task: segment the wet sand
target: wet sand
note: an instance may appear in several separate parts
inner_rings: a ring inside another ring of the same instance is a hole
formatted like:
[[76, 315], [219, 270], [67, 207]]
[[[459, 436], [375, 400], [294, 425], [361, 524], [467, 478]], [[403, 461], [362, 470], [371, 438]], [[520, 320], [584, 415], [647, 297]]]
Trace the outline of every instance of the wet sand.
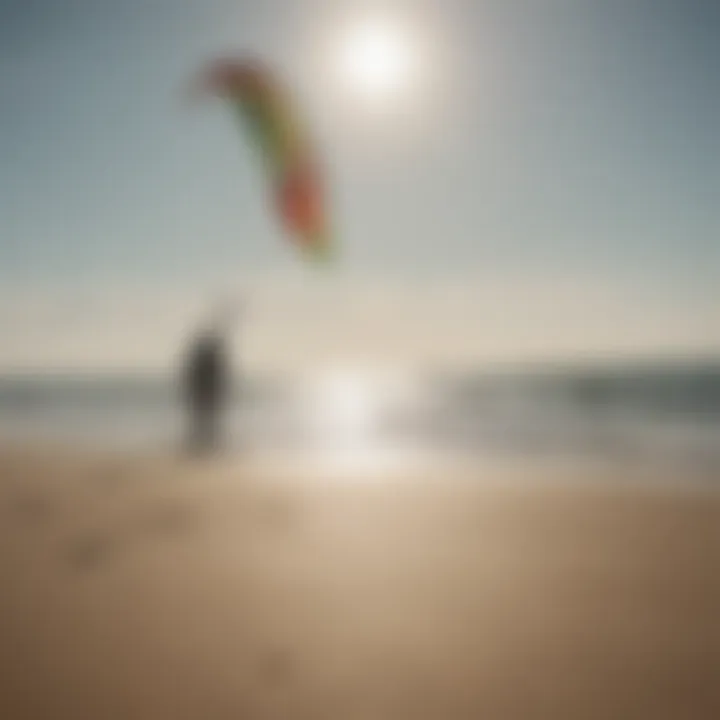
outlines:
[[314, 480], [311, 473], [277, 474], [235, 461], [187, 461], [175, 458], [16, 448], [0, 452], [0, 719], [183, 720], [188, 719], [487, 720], [715, 720], [720, 717], [720, 492], [632, 487], [616, 474], [588, 482], [568, 471], [567, 484], [545, 469], [528, 469], [509, 475], [479, 467], [469, 473], [431, 472]]

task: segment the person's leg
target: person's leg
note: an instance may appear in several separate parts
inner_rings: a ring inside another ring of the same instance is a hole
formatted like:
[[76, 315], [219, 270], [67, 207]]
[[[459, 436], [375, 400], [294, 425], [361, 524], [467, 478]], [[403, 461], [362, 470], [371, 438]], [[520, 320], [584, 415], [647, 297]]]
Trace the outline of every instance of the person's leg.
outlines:
[[205, 451], [209, 451], [214, 450], [217, 444], [217, 411], [214, 405], [207, 406], [203, 415], [202, 446]]
[[188, 417], [188, 447], [191, 452], [196, 453], [201, 453], [207, 450], [212, 435], [211, 420], [211, 414], [207, 404], [197, 399], [190, 403]]
[[208, 452], [218, 448], [220, 441], [221, 419], [221, 409], [218, 402], [208, 402], [203, 404], [199, 410], [197, 417], [197, 431], [196, 436], [198, 449], [204, 452]]

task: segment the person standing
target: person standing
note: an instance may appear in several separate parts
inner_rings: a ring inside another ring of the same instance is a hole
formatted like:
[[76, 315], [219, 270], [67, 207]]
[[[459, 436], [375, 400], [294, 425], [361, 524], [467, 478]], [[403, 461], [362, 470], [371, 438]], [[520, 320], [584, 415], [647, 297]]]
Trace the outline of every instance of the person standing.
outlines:
[[229, 388], [229, 370], [227, 358], [226, 342], [222, 332], [216, 329], [202, 331], [192, 342], [188, 352], [184, 370], [183, 387], [189, 412], [190, 428], [190, 448], [196, 451], [206, 452], [215, 448], [219, 444], [222, 416], [226, 405]]
[[237, 302], [228, 302], [217, 310], [215, 316], [191, 341], [187, 351], [183, 370], [182, 387], [189, 418], [189, 445], [191, 450], [202, 453], [212, 451], [219, 446], [222, 435], [224, 414], [233, 397], [233, 380], [232, 365], [230, 361], [229, 342], [241, 308]]

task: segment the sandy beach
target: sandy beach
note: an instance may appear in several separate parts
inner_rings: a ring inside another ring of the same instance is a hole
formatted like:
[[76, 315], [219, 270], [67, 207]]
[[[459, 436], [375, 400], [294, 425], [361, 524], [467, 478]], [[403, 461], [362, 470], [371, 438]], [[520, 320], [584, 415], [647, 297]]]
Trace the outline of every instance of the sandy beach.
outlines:
[[461, 477], [433, 471], [415, 476], [311, 480], [246, 467], [241, 460], [190, 461], [170, 457], [14, 447], [0, 452], [0, 717], [4, 719], [141, 720], [308, 718], [343, 720], [565, 719], [712, 720], [720, 717], [720, 494], [708, 489], [622, 487], [622, 482], [566, 482], [527, 471], [507, 482], [479, 471]]

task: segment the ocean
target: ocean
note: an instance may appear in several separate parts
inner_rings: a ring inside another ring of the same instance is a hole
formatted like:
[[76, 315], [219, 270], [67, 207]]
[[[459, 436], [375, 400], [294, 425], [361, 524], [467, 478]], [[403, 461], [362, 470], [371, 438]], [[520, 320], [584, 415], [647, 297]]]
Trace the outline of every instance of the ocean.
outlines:
[[[227, 449], [251, 448], [266, 452], [297, 450], [321, 453], [349, 449], [359, 454], [391, 448], [451, 455], [515, 458], [577, 458], [695, 468], [720, 478], [720, 361], [687, 363], [603, 364], [592, 367], [558, 367], [496, 373], [450, 374], [437, 373], [414, 377], [375, 377], [352, 374], [294, 380], [246, 377], [235, 388], [226, 423]], [[48, 374], [0, 377], [0, 438], [15, 440], [35, 439], [113, 447], [158, 448], [182, 444], [185, 418], [179, 392], [171, 377]]]

